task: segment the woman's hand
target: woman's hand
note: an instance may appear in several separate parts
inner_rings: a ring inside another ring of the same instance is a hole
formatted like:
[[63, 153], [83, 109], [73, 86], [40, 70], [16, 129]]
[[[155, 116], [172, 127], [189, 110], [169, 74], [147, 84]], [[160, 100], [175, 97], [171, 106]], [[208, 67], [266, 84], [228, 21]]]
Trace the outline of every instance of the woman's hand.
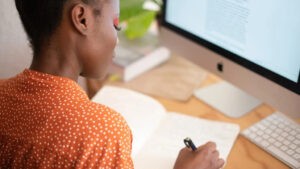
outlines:
[[192, 151], [191, 149], [187, 148], [185, 148], [181, 149], [178, 156], [174, 166], [174, 169], [219, 169], [223, 166], [225, 162], [224, 160], [219, 158], [219, 153], [216, 148], [216, 144], [212, 142], [209, 142], [204, 145], [198, 147], [196, 151]]

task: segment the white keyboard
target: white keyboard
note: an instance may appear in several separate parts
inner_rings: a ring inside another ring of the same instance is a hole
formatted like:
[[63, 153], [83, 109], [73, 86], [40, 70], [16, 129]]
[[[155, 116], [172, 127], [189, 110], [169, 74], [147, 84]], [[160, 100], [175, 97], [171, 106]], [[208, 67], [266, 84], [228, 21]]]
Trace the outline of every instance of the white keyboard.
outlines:
[[300, 169], [300, 125], [290, 119], [284, 115], [278, 112], [276, 112], [256, 123], [244, 130], [243, 130], [241, 134], [257, 145], [277, 158], [292, 168], [296, 169]]

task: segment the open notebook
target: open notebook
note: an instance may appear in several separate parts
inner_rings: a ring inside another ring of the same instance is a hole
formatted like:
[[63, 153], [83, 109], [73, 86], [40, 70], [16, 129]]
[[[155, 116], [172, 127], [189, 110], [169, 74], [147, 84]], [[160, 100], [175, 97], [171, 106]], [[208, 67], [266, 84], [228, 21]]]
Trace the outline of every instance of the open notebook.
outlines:
[[216, 142], [221, 157], [226, 159], [239, 132], [239, 126], [235, 124], [208, 120], [203, 119], [172, 112], [166, 112], [165, 108], [157, 101], [150, 97], [132, 90], [117, 87], [105, 86], [93, 97], [92, 101], [106, 105], [112, 108], [123, 115], [131, 129], [133, 134], [133, 140], [132, 155], [134, 163], [136, 169], [169, 169], [173, 168], [174, 163], [177, 157], [179, 150], [184, 147], [183, 139], [189, 137], [193, 140], [196, 146], [206, 143], [208, 141], [212, 141]]

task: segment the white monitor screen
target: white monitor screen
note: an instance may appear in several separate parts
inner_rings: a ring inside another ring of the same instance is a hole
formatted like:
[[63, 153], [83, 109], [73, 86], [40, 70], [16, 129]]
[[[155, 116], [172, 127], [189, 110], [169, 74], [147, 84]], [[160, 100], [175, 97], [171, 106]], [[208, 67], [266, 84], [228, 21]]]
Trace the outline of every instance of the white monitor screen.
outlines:
[[165, 21], [200, 38], [258, 65], [296, 83], [299, 77], [300, 69], [300, 15], [299, 9], [300, 5], [300, 0], [265, 0], [261, 1], [255, 0], [190, 0], [186, 1], [180, 0], [171, 0], [166, 3]]

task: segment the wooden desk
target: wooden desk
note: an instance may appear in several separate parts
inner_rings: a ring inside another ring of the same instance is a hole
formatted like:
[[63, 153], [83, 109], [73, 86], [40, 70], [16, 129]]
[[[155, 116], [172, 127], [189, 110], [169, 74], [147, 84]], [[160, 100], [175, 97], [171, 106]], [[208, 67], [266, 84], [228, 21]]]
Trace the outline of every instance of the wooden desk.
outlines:
[[[240, 125], [241, 130], [242, 130], [274, 112], [274, 109], [269, 106], [264, 104], [256, 108], [253, 112], [249, 113], [244, 116], [240, 118], [235, 119], [224, 116], [224, 115], [201, 101], [194, 97], [191, 97], [187, 102], [183, 102], [152, 96], [165, 106], [168, 111], [180, 112], [198, 117], [214, 120], [219, 120], [227, 122], [232, 122]], [[225, 169], [288, 169], [289, 167], [252, 143], [242, 136], [238, 136], [236, 141], [231, 152], [228, 157], [227, 162]], [[99, 88], [100, 89], [102, 85], [101, 81], [92, 80], [88, 80], [88, 84], [87, 84], [91, 98]], [[221, 80], [217, 77], [210, 74], [202, 84], [204, 86], [212, 84]], [[300, 120], [298, 118], [298, 123]]]

